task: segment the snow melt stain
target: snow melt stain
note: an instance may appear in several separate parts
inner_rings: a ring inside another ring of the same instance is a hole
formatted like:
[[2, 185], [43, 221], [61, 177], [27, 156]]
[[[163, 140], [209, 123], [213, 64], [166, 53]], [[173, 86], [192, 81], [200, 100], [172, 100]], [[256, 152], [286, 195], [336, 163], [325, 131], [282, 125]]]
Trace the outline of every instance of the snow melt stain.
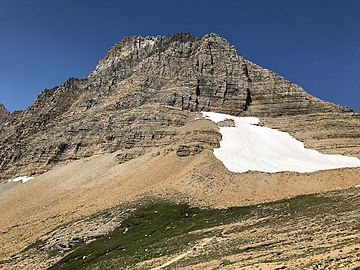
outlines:
[[214, 150], [214, 155], [221, 160], [227, 169], [233, 172], [245, 172], [250, 171], [271, 172], [269, 173], [287, 171], [304, 173], [330, 169], [350, 167], [360, 167], [360, 160], [354, 157], [350, 157], [339, 155], [333, 155], [323, 154], [315, 150], [305, 148], [303, 143], [290, 136], [290, 134], [273, 129], [259, 126], [259, 119], [255, 117], [237, 117], [220, 113], [206, 112], [202, 112], [203, 117], [217, 123], [229, 119], [235, 121], [235, 127], [220, 127], [220, 132], [222, 136], [220, 143], [220, 147]]
[[18, 177], [14, 179], [9, 180], [8, 182], [19, 182], [21, 181], [23, 183], [28, 182], [30, 180], [34, 179], [34, 177], [25, 176], [21, 176], [19, 177]]

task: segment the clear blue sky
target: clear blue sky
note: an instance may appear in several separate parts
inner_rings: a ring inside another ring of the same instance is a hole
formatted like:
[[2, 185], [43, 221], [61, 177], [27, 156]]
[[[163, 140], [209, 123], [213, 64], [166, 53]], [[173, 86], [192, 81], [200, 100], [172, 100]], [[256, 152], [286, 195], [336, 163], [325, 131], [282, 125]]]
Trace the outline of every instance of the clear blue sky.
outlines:
[[219, 33], [236, 46], [239, 54], [260, 65], [273, 70], [305, 88], [308, 92], [323, 99], [352, 107], [360, 112], [360, 0], [192, 0], [144, 0], [130, 1], [96, 0], [0, 0], [0, 103], [4, 103], [9, 110], [23, 109], [30, 105], [39, 93], [45, 88], [50, 88], [63, 82], [69, 77], [82, 77], [91, 71], [99, 60], [114, 43], [128, 35], [160, 35], [181, 32], [191, 32], [199, 36], [211, 32]]

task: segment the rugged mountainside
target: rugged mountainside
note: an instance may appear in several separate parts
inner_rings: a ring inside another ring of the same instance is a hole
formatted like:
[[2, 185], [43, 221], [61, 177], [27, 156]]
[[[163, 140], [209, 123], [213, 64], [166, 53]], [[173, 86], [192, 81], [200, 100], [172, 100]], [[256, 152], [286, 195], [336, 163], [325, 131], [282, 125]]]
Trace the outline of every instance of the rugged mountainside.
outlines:
[[4, 106], [4, 105], [0, 103], [0, 125], [8, 119], [10, 115], [9, 111], [7, 111], [7, 110]]
[[[229, 171], [214, 154], [213, 148], [218, 147], [222, 136], [218, 127], [235, 125], [233, 121], [226, 120], [217, 124], [202, 117], [200, 111], [214, 111], [240, 116], [255, 116], [260, 118], [260, 124], [286, 131], [312, 148], [329, 153], [338, 153], [360, 157], [360, 116], [348, 108], [323, 101], [308, 94], [300, 87], [238, 55], [234, 47], [219, 35], [211, 34], [198, 38], [188, 33], [162, 37], [128, 37], [113, 46], [92, 72], [83, 79], [70, 79], [58, 87], [43, 91], [27, 110], [10, 114], [0, 106], [0, 269], [119, 269], [253, 269], [257, 268], [270, 269], [358, 269], [359, 245], [359, 183], [360, 168], [343, 168], [306, 173], [286, 172], [271, 173], [252, 171], [237, 173]], [[25, 184], [6, 180], [21, 175], [37, 175]]]
[[191, 135], [179, 137], [175, 129], [199, 117], [198, 111], [214, 111], [237, 115], [247, 115], [258, 116], [266, 124], [289, 132], [312, 147], [331, 153], [340, 153], [360, 156], [360, 117], [348, 108], [323, 101], [308, 94], [303, 89], [271, 71], [260, 67], [238, 55], [235, 48], [223, 38], [215, 34], [209, 34], [199, 38], [189, 34], [179, 34], [171, 36], [141, 37], [127, 37], [112, 47], [104, 58], [100, 60], [95, 70], [83, 79], [70, 79], [61, 85], [52, 89], [43, 91], [29, 108], [13, 117], [6, 123], [1, 124], [0, 137], [0, 181], [22, 174], [38, 174], [48, 170], [58, 163], [104, 153], [122, 150], [118, 157], [120, 163], [143, 154], [148, 149], [159, 146], [174, 145], [173, 150], [182, 155], [193, 154], [218, 145], [220, 136], [216, 129], [207, 129]]

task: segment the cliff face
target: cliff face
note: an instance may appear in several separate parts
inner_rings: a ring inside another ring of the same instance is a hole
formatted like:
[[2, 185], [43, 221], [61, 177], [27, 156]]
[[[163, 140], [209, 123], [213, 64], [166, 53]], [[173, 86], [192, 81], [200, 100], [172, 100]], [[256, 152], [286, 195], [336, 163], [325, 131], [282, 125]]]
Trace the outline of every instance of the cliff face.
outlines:
[[101, 60], [93, 73], [89, 75], [88, 79], [97, 81], [99, 86], [105, 87], [109, 91], [114, 88], [119, 88], [120, 84], [134, 85], [136, 89], [129, 93], [130, 97], [139, 96], [136, 100], [139, 104], [149, 102], [169, 105], [191, 111], [216, 111], [239, 115], [275, 116], [284, 115], [294, 115], [330, 111], [342, 112], [350, 109], [322, 101], [309, 95], [300, 87], [286, 80], [273, 72], [253, 64], [237, 54], [235, 48], [220, 36], [213, 34], [207, 35], [199, 39], [191, 35], [181, 34], [175, 36], [163, 37], [133, 37], [125, 39], [111, 48], [105, 58]]
[[[133, 156], [140, 155], [145, 149], [164, 145], [192, 143], [189, 149], [198, 149], [193, 144], [200, 144], [199, 148], [211, 148], [217, 145], [219, 136], [215, 129], [207, 129], [179, 138], [176, 129], [199, 116], [198, 111], [211, 111], [227, 113], [233, 115], [258, 116], [271, 126], [276, 126], [300, 137], [307, 144], [315, 139], [316, 143], [311, 146], [326, 151], [360, 156], [360, 119], [349, 108], [322, 101], [306, 93], [303, 89], [271, 71], [260, 67], [238, 55], [234, 47], [223, 38], [212, 33], [199, 39], [191, 34], [178, 34], [171, 36], [141, 37], [128, 37], [113, 46], [104, 58], [100, 60], [95, 70], [83, 79], [70, 79], [58, 87], [42, 92], [31, 107], [11, 118], [7, 123], [2, 125], [0, 133], [0, 181], [20, 174], [36, 174], [47, 170], [58, 163], [98, 154], [120, 150], [125, 152], [119, 156], [127, 160]], [[298, 130], [299, 125], [308, 130], [306, 134]], [[286, 124], [296, 118], [299, 124]], [[307, 126], [315, 129], [310, 133]]]

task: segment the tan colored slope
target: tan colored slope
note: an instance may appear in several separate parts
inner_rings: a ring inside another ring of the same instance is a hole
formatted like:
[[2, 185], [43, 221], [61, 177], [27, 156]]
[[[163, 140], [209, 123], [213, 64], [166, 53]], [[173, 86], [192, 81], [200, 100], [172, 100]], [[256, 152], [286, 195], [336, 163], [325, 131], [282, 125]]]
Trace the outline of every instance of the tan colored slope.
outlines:
[[17, 184], [9, 189], [3, 189], [0, 194], [0, 229], [2, 234], [0, 242], [1, 250], [0, 258], [4, 258], [19, 251], [48, 231], [60, 225], [70, 221], [122, 203], [132, 201], [145, 196], [159, 196], [177, 200], [187, 201], [195, 205], [222, 207], [251, 204], [255, 203], [280, 199], [300, 194], [347, 188], [355, 185], [360, 184], [360, 169], [344, 169], [318, 172], [309, 174], [283, 173], [272, 174], [253, 172], [238, 174], [227, 171], [220, 161], [214, 157], [211, 150], [205, 150], [198, 155], [181, 158], [168, 148], [162, 148], [153, 153], [149, 153], [122, 164], [118, 164], [115, 153], [85, 159], [68, 164], [59, 166], [25, 184]]

